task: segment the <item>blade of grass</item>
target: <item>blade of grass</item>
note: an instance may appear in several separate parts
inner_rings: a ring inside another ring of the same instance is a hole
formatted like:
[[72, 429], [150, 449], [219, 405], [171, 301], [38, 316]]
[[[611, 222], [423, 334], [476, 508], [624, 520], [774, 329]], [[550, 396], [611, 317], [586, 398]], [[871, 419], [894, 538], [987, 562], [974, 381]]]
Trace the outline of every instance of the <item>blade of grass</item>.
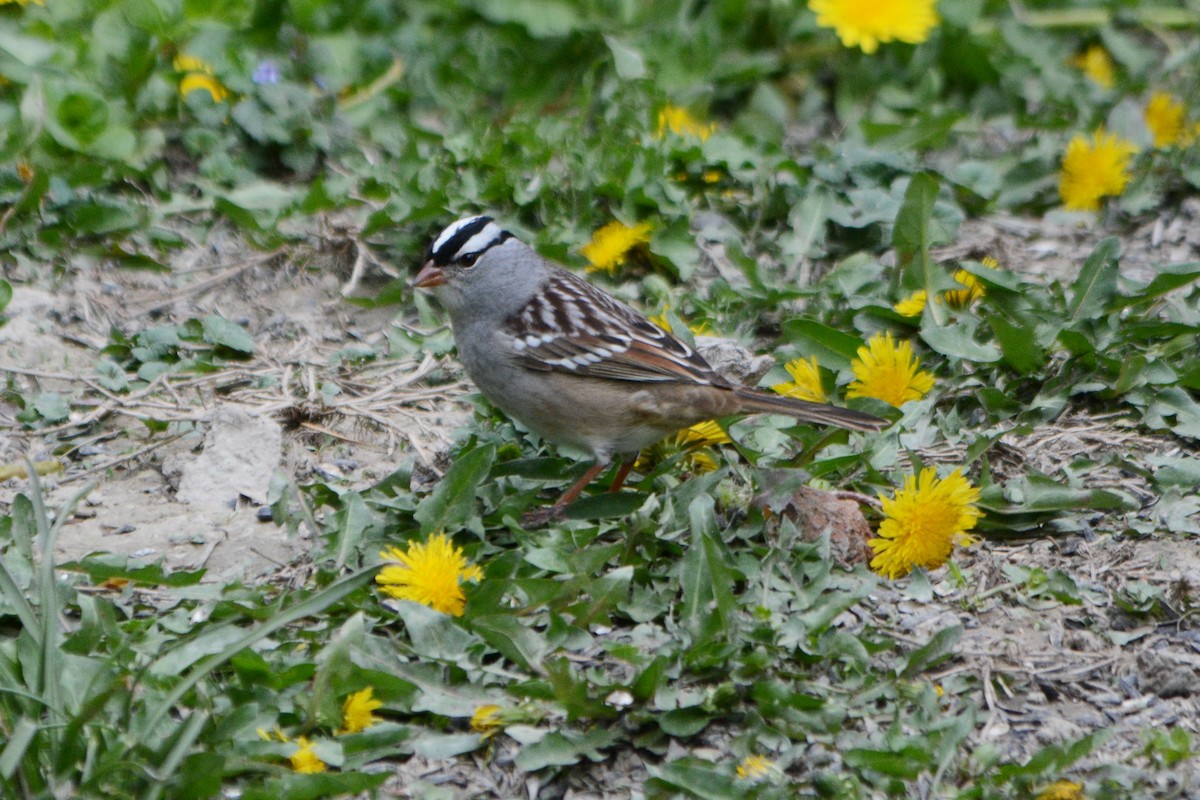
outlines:
[[[893, 230], [893, 246], [897, 253], [899, 266], [917, 273], [919, 285], [925, 288], [930, 299], [935, 297], [940, 286], [939, 275], [930, 254], [932, 243], [931, 223], [940, 185], [937, 176], [930, 173], [919, 173], [913, 176], [905, 193], [903, 204], [897, 214]], [[946, 310], [936, 302], [929, 302], [926, 307], [931, 321], [939, 327], [946, 323]], [[892, 295], [897, 292], [899, 284], [899, 273], [895, 272], [892, 284]]]
[[[38, 531], [38, 584], [36, 588], [40, 609], [41, 637], [34, 689], [56, 716], [63, 716], [62, 672], [53, 666], [60, 652], [61, 632], [58, 621], [62, 611], [60, 600], [62, 595], [54, 577], [54, 546], [57, 535], [66, 519], [70, 518], [76, 506], [95, 487], [95, 481], [90, 482], [73, 494], [59, 510], [52, 525], [46, 510], [41, 484], [33, 461], [27, 457], [26, 463], [36, 526]], [[48, 728], [48, 736], [57, 737], [61, 731], [56, 727]], [[52, 745], [51, 751], [58, 749]]]
[[209, 715], [195, 711], [188, 719], [178, 737], [155, 775], [155, 781], [142, 796], [147, 800], [157, 800], [165, 786], [169, 783], [201, 731]]
[[3, 561], [0, 561], [0, 591], [8, 603], [14, 610], [24, 631], [33, 638], [36, 644], [40, 645], [41, 634], [40, 630], [41, 624], [34, 609], [30, 604], [12, 576]]
[[29, 746], [40, 727], [37, 722], [26, 717], [21, 717], [12, 729], [8, 741], [0, 755], [0, 776], [6, 780], [10, 780], [21, 763]]

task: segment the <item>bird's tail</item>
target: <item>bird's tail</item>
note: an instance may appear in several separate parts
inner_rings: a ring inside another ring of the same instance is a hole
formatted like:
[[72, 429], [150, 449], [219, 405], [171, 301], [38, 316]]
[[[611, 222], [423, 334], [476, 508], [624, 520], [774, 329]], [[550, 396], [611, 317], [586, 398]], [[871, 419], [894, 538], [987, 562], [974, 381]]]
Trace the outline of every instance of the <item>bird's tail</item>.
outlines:
[[801, 421], [834, 426], [851, 430], [864, 431], [877, 431], [889, 426], [889, 421], [871, 414], [850, 409], [746, 389], [739, 389], [734, 391], [742, 402], [741, 413], [770, 413], [790, 415]]

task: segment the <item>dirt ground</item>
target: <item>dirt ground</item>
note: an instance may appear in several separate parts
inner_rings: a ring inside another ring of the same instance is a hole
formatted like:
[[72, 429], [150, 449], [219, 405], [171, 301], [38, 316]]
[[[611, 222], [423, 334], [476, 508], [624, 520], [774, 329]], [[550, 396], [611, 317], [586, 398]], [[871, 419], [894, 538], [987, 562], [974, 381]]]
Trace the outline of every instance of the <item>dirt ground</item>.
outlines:
[[[44, 478], [54, 505], [94, 480], [96, 484], [63, 530], [58, 557], [66, 562], [100, 550], [161, 562], [169, 569], [208, 568], [208, 581], [258, 580], [305, 556], [309, 542], [259, 519], [275, 472], [301, 483], [317, 479], [365, 489], [410, 458], [432, 473], [471, 411], [462, 398], [471, 391], [451, 362], [424, 356], [363, 361], [337, 359], [349, 347], [388, 352], [387, 339], [396, 332], [393, 309], [364, 309], [343, 301], [353, 262], [339, 248], [317, 247], [266, 255], [247, 249], [236, 235], [218, 228], [206, 242], [177, 253], [169, 272], [136, 271], [80, 255], [53, 285], [10, 275], [16, 291], [0, 333], [0, 371], [27, 395], [51, 391], [85, 401], [64, 423], [33, 433], [16, 424], [14, 406], [0, 402], [0, 463], [50, 459], [68, 446], [66, 472]], [[946, 569], [933, 576], [932, 596], [924, 603], [887, 584], [840, 621], [843, 625], [884, 627], [916, 646], [951, 622], [967, 628], [956, 657], [937, 678], [967, 673], [980, 676], [988, 722], [974, 735], [1012, 756], [1104, 728], [1115, 732], [1094, 758], [1122, 760], [1143, 748], [1145, 731], [1179, 726], [1200, 735], [1196, 690], [1200, 673], [1200, 631], [1183, 615], [1146, 624], [1111, 603], [1112, 592], [1137, 580], [1165, 590], [1184, 607], [1198, 603], [1200, 558], [1193, 538], [1113, 536], [1098, 517], [1094, 528], [1049, 538], [981, 542], [959, 558], [989, 580], [967, 588], [955, 586]], [[255, 358], [219, 371], [118, 396], [102, 388], [94, 371], [112, 327], [129, 333], [217, 313], [246, 327], [258, 345]], [[965, 223], [956, 244], [938, 257], [993, 254], [1010, 268], [1053, 279], [1069, 279], [1101, 235], [1067, 217], [1042, 220], [1001, 216]], [[1094, 457], [1117, 448], [1163, 453], [1196, 452], [1196, 443], [1133, 435], [1118, 420], [1074, 418], [1058, 428], [1006, 443], [1010, 451], [1046, 470], [1082, 454]], [[1200, 200], [1191, 200], [1180, 211], [1124, 236], [1123, 275], [1146, 279], [1158, 264], [1200, 260]], [[490, 765], [410, 759], [394, 782], [399, 797], [418, 779], [498, 797], [531, 795], [533, 777], [517, 773], [501, 744]], [[635, 752], [626, 752], [571, 779], [574, 798], [637, 797], [647, 772]], [[1036, 599], [1014, 604], [1003, 568], [1013, 565], [1063, 571], [1075, 577], [1083, 602], [1073, 606]], [[1125, 483], [1137, 493], [1137, 477], [1099, 469], [1092, 481]], [[0, 485], [0, 510], [26, 485], [16, 478]], [[143, 420], [169, 420], [169, 432], [151, 435]], [[1144, 514], [1154, 514], [1154, 497], [1146, 493]]]

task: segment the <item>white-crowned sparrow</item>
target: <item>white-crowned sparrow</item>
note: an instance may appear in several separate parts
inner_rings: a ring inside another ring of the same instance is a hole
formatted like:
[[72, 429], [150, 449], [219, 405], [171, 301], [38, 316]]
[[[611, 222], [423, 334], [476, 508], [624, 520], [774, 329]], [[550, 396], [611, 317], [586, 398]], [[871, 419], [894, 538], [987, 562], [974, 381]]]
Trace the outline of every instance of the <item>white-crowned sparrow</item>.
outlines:
[[639, 450], [685, 427], [713, 418], [747, 413], [778, 413], [806, 421], [865, 431], [878, 430], [889, 423], [868, 413], [790, 398], [733, 384], [718, 374], [693, 349], [628, 306], [534, 251], [486, 216], [472, 216], [453, 223], [434, 240], [413, 286], [430, 289], [449, 313], [460, 358], [470, 378], [495, 406], [547, 440], [592, 454], [596, 463], [540, 517], [554, 517], [617, 456], [627, 457], [613, 484], [620, 487]]

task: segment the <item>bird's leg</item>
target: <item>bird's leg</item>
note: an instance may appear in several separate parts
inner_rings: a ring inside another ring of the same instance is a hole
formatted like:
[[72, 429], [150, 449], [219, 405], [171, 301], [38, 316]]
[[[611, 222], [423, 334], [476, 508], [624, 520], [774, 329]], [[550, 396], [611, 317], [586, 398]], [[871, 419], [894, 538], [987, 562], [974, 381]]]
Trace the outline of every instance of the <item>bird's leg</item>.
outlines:
[[584, 488], [596, 478], [610, 464], [603, 462], [597, 462], [585, 472], [581, 478], [564, 492], [552, 507], [560, 511], [578, 498]]
[[628, 457], [621, 465], [609, 489], [610, 494], [618, 491], [622, 488], [627, 477], [636, 462], [638, 455], [636, 453]]
[[521, 524], [526, 527], [535, 527], [546, 523], [561, 516], [564, 509], [578, 497], [585, 487], [609, 466], [610, 462], [597, 462], [588, 469], [580, 479], [566, 490], [552, 506], [532, 510], [522, 515]]

